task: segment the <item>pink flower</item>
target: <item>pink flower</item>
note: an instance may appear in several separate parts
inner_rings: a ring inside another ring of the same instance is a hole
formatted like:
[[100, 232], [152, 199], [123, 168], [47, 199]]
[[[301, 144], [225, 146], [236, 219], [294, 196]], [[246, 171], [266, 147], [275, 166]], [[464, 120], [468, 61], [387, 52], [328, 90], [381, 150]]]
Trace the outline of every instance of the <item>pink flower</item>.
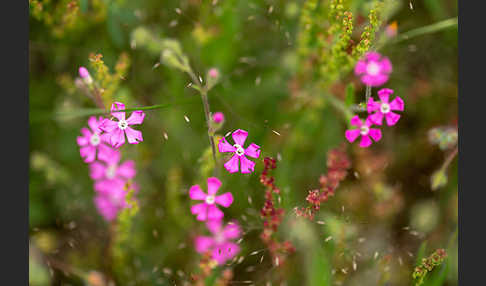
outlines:
[[361, 141], [359, 145], [361, 147], [367, 147], [371, 145], [372, 141], [370, 137], [376, 142], [380, 140], [382, 136], [380, 129], [370, 128], [373, 124], [370, 119], [366, 119], [364, 125], [362, 121], [356, 114], [351, 120], [351, 124], [359, 128], [345, 131], [345, 135], [346, 139], [351, 143], [355, 141], [360, 135], [362, 136]]
[[217, 112], [212, 115], [213, 122], [214, 121], [216, 123], [220, 123], [224, 121], [224, 114], [221, 112]]
[[230, 160], [223, 165], [231, 173], [238, 172], [239, 166], [239, 162], [241, 162], [241, 173], [250, 173], [254, 171], [255, 163], [247, 159], [245, 155], [249, 156], [253, 158], [258, 158], [260, 154], [259, 146], [253, 143], [248, 146], [248, 148], [244, 149], [243, 146], [248, 135], [249, 132], [239, 129], [232, 133], [232, 137], [235, 143], [233, 146], [229, 144], [224, 137], [220, 140], [218, 146], [219, 152], [233, 152], [234, 154]]
[[370, 96], [367, 106], [368, 113], [376, 112], [368, 117], [374, 124], [378, 125], [382, 125], [384, 116], [388, 125], [391, 126], [396, 124], [400, 117], [400, 115], [391, 111], [404, 111], [404, 102], [401, 98], [397, 96], [393, 101], [389, 102], [389, 96], [395, 92], [391, 89], [385, 88], [378, 91], [378, 95], [381, 101], [376, 103]]
[[222, 220], [214, 220], [206, 222], [206, 225], [213, 236], [197, 236], [194, 241], [195, 248], [198, 253], [202, 253], [211, 252], [213, 260], [214, 258], [220, 266], [237, 255], [240, 250], [239, 245], [231, 241], [240, 237], [241, 233], [241, 230], [239, 226], [236, 222], [229, 222], [223, 229], [222, 224]]
[[208, 220], [221, 219], [224, 215], [222, 211], [215, 205], [218, 204], [226, 208], [230, 206], [233, 201], [233, 197], [231, 193], [227, 192], [218, 196], [216, 194], [222, 183], [218, 179], [214, 177], [207, 178], [207, 186], [208, 192], [207, 194], [203, 192], [199, 185], [194, 185], [190, 188], [189, 193], [190, 198], [194, 200], [203, 200], [204, 202], [195, 205], [191, 207], [191, 214], [197, 214], [197, 220], [201, 221]]
[[90, 84], [92, 83], [92, 79], [88, 71], [85, 67], [81, 66], [78, 71], [79, 75], [85, 82], [85, 83]]
[[368, 52], [363, 59], [358, 61], [355, 67], [355, 75], [361, 76], [361, 80], [364, 84], [372, 86], [379, 86], [383, 84], [387, 81], [392, 70], [392, 66], [390, 60], [386, 57], [382, 57], [379, 53], [375, 52]]
[[219, 77], [219, 70], [215, 68], [211, 68], [208, 72], [209, 76], [213, 78], [215, 78]]
[[135, 166], [135, 162], [132, 160], [128, 160], [119, 165], [121, 157], [121, 153], [117, 150], [110, 149], [110, 152], [106, 153], [106, 157], [101, 158], [102, 161], [97, 161], [90, 164], [90, 177], [95, 180], [99, 180], [106, 179], [110, 180], [113, 179], [120, 179], [125, 180], [130, 179], [134, 177], [136, 173]]
[[141, 131], [135, 130], [128, 126], [133, 125], [141, 124], [144, 120], [145, 114], [143, 111], [134, 111], [128, 119], [125, 119], [125, 112], [116, 112], [125, 109], [125, 104], [118, 102], [112, 103], [111, 111], [111, 115], [118, 119], [118, 121], [113, 121], [106, 118], [100, 128], [104, 131], [110, 134], [110, 142], [113, 147], [117, 148], [125, 143], [125, 133], [129, 144], [137, 144], [143, 141], [142, 135]]
[[87, 128], [82, 128], [81, 130], [82, 136], [77, 136], [77, 143], [80, 147], [80, 154], [84, 161], [84, 162], [88, 163], [93, 162], [96, 158], [97, 154], [99, 159], [103, 158], [106, 154], [110, 152], [111, 148], [103, 143], [107, 143], [109, 138], [107, 134], [101, 134], [101, 130], [99, 128], [104, 119], [100, 116], [98, 120], [93, 116], [88, 119], [88, 125], [91, 130]]
[[[116, 180], [108, 180], [100, 181], [95, 184], [95, 189], [97, 189], [97, 194], [94, 200], [96, 207], [98, 211], [107, 221], [111, 221], [116, 218], [117, 214], [124, 208], [130, 207], [126, 202], [126, 196], [128, 192], [125, 188], [125, 181], [114, 179]], [[132, 181], [131, 186], [136, 193], [138, 190], [138, 186]]]

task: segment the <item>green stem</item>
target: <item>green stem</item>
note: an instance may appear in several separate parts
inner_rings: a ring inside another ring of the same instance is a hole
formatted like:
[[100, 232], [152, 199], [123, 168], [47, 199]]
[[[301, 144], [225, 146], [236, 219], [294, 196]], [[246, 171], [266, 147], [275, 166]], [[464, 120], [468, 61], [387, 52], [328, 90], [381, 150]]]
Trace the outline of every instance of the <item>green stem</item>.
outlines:
[[[86, 109], [79, 109], [75, 111], [65, 112], [60, 112], [56, 113], [56, 116], [67, 117], [71, 118], [76, 117], [94, 115], [99, 115], [108, 114], [112, 111], [99, 108], [88, 108]], [[140, 110], [152, 110], [166, 108], [175, 105], [193, 103], [195, 99], [189, 99], [191, 100], [182, 101], [174, 103], [161, 104], [149, 106], [139, 107], [127, 108], [118, 112], [128, 112]]]
[[201, 96], [203, 103], [205, 117], [208, 129], [208, 134], [209, 140], [211, 147], [215, 166], [213, 167], [216, 173], [218, 169], [217, 167], [216, 148], [215, 150], [214, 136], [210, 130], [211, 128], [211, 123], [209, 103], [207, 95], [206, 87], [202, 87], [201, 90]]
[[348, 125], [350, 120], [353, 116], [353, 114], [350, 110], [343, 102], [332, 95], [330, 94], [325, 94], [325, 96], [332, 105], [337, 109], [342, 112], [348, 123]]
[[399, 35], [393, 43], [396, 43], [413, 38], [414, 37], [426, 34], [432, 33], [445, 29], [459, 25], [458, 24], [458, 18], [456, 17], [445, 20], [426, 26], [411, 30]]

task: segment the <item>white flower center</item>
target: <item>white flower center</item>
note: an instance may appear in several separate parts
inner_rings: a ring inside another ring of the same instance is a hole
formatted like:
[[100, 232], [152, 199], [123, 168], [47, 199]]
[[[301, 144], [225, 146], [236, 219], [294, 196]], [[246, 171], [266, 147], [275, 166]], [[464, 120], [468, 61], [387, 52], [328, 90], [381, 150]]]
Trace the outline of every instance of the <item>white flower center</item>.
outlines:
[[210, 205], [214, 204], [215, 202], [215, 196], [213, 195], [208, 195], [205, 200], [206, 203]]
[[97, 134], [95, 133], [94, 132], [90, 138], [90, 144], [94, 146], [97, 146], [100, 142], [100, 136]]
[[115, 177], [116, 173], [116, 165], [110, 165], [106, 170], [105, 174], [108, 179], [113, 179]]
[[389, 112], [390, 112], [390, 105], [387, 103], [382, 103], [380, 108], [381, 112], [385, 114]]
[[240, 156], [244, 155], [244, 151], [243, 147], [238, 144], [234, 144], [233, 147], [237, 148], [236, 149], [235, 153], [239, 156]]
[[126, 129], [128, 126], [128, 124], [126, 120], [120, 120], [118, 123], [119, 128], [122, 130]]
[[366, 70], [368, 74], [373, 76], [378, 75], [380, 71], [380, 67], [377, 63], [373, 62], [371, 62], [367, 65]]
[[360, 127], [360, 134], [364, 136], [365, 135], [367, 135], [369, 131], [369, 127], [365, 125], [364, 125]]

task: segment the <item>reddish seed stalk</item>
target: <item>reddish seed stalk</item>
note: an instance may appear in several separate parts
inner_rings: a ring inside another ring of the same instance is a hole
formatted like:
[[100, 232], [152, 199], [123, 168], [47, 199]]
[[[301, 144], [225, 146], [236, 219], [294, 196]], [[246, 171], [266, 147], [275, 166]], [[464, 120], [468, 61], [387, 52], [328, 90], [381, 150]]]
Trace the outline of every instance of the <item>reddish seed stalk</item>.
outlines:
[[266, 187], [265, 194], [265, 201], [261, 211], [261, 217], [263, 221], [263, 231], [260, 237], [268, 248], [272, 257], [272, 263], [277, 266], [281, 265], [285, 260], [286, 256], [295, 250], [290, 241], [280, 242], [275, 235], [285, 213], [284, 208], [276, 208], [273, 194], [279, 194], [280, 190], [275, 186], [273, 177], [269, 175], [269, 171], [276, 168], [276, 160], [269, 157], [264, 157], [264, 169], [260, 177], [260, 182]]
[[321, 203], [323, 203], [333, 196], [335, 191], [341, 182], [347, 176], [347, 172], [351, 165], [351, 163], [345, 151], [345, 145], [341, 145], [340, 147], [330, 150], [327, 155], [327, 167], [328, 171], [327, 175], [323, 175], [319, 178], [320, 188], [315, 190], [311, 190], [306, 198], [309, 204], [309, 206], [294, 209], [296, 216], [306, 218], [313, 221], [315, 214], [320, 208]]

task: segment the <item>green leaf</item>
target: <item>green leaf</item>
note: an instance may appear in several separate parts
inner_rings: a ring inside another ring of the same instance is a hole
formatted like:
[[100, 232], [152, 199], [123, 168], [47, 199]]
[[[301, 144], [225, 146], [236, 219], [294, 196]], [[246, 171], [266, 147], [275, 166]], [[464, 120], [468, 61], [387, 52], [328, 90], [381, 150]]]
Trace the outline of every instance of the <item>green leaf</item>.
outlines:
[[432, 174], [431, 179], [431, 188], [432, 190], [436, 190], [441, 187], [442, 187], [447, 184], [448, 179], [446, 174], [445, 172], [442, 168]]

